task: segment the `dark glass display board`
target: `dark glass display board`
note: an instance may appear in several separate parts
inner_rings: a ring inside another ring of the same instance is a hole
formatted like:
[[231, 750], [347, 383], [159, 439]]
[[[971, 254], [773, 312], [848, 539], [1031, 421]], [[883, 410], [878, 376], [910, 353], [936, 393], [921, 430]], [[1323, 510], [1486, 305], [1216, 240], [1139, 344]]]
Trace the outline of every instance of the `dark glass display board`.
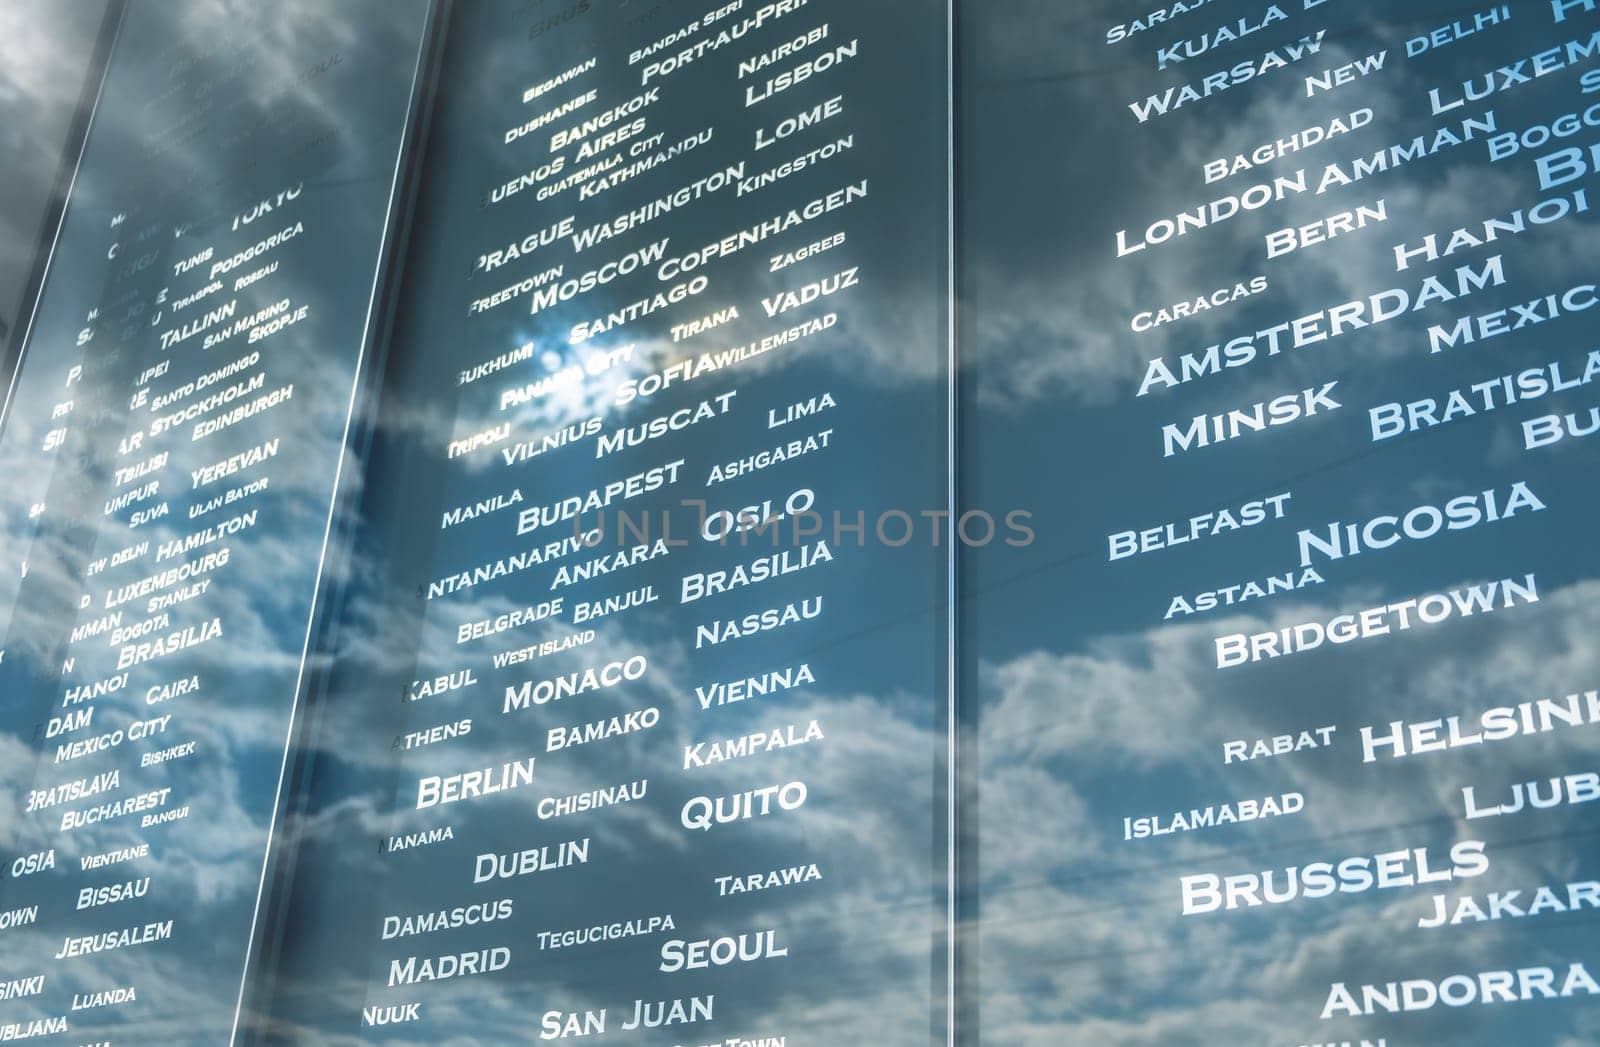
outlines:
[[1380, 3], [1370, 0], [971, 0], [361, 0], [274, 5], [127, 0], [116, 13], [70, 194], [0, 424], [0, 1042], [464, 1045], [564, 1041], [734, 1047], [848, 1044], [1483, 1044], [1554, 1047], [1600, 1042], [1596, 729], [1600, 714], [1595, 195], [1600, 164], [1600, 0]]
[[577, 2], [456, 4], [448, 15], [430, 125], [359, 510], [305, 726], [299, 809], [283, 842], [281, 889], [262, 918], [272, 942], [254, 1003], [262, 1040], [502, 1043], [578, 1037], [588, 1042], [828, 1044], [944, 1035], [947, 562], [948, 507], [947, 17], [941, 6], [903, 0], [624, 4]]
[[973, 550], [962, 573], [965, 736], [964, 1042], [1003, 1044], [1578, 1044], [1597, 1040], [1596, 878], [1597, 567], [1595, 233], [1600, 11], [1584, 0], [1508, 4], [1327, 2], [1017, 3], [963, 4], [959, 35], [964, 499], [1032, 504], [1038, 541], [1024, 550]]
[[362, 358], [426, 7], [385, 0], [322, 8], [312, 5], [130, 3], [121, 19], [49, 270], [6, 401], [0, 448], [0, 768], [6, 860], [0, 872], [0, 1040], [227, 1043], [234, 1026], [359, 362]]

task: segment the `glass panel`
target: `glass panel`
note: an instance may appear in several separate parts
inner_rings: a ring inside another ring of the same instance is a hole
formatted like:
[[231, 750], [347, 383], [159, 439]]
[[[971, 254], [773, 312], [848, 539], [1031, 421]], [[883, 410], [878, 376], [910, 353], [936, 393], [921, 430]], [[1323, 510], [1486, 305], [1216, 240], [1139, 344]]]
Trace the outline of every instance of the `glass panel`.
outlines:
[[125, 11], [59, 242], [8, 405], [0, 447], [0, 622], [5, 866], [0, 888], [0, 1039], [68, 1032], [73, 1043], [106, 1037], [195, 1044], [225, 1043], [233, 1027], [308, 628], [422, 30], [423, 4], [376, 1], [338, 6], [134, 3]]
[[1593, 200], [1596, 3], [1040, 3], [964, 4], [961, 114], [965, 493], [973, 504], [1033, 506], [1039, 539], [1021, 552], [974, 550], [965, 568], [970, 858], [969, 1042], [1008, 1044], [1580, 1043], [1596, 1040], [1594, 745], [1597, 675], [1595, 413]]
[[943, 1037], [945, 544], [934, 544], [925, 511], [946, 512], [946, 18], [936, 5], [900, 1], [607, 5], [457, 4], [452, 13], [358, 527], [307, 738], [305, 810], [284, 845], [293, 878], [270, 910], [280, 978], [263, 999], [267, 1036], [495, 1043], [582, 1035], [590, 1041], [815, 1043]]

